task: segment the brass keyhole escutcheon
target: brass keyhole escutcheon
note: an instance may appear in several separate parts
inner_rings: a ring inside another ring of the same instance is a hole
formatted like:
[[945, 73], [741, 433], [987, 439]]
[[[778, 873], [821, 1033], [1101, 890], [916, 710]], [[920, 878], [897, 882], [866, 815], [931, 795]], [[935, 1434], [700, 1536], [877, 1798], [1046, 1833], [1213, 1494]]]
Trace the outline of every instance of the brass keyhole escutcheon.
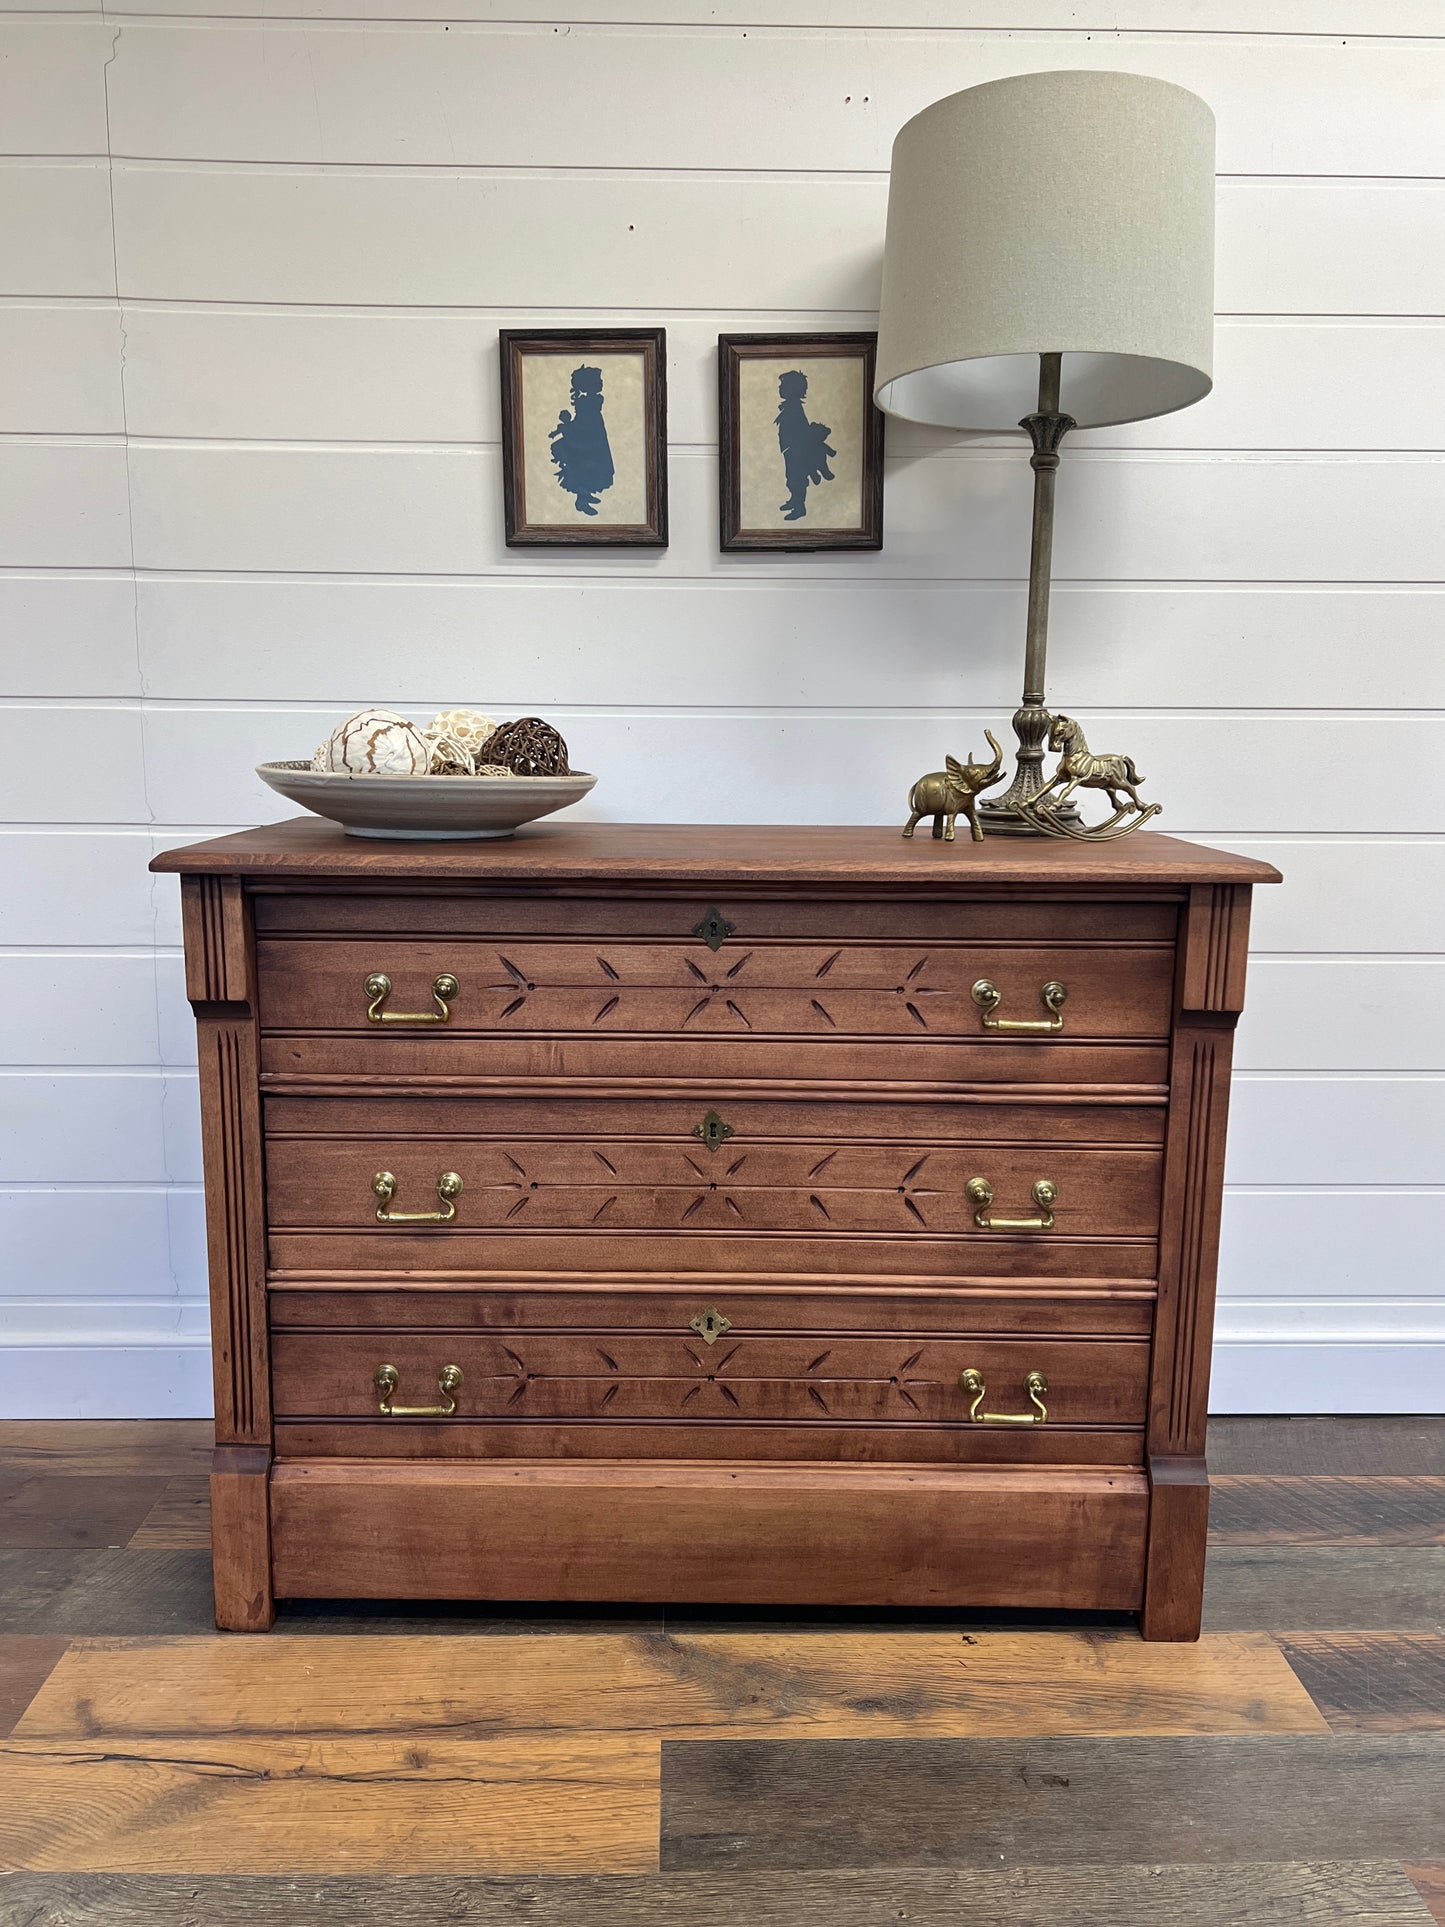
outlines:
[[721, 911], [714, 906], [708, 909], [698, 924], [693, 927], [691, 934], [706, 942], [710, 950], [716, 952], [727, 939], [735, 933], [736, 926], [722, 915]]
[[693, 1127], [691, 1134], [699, 1139], [710, 1152], [716, 1152], [724, 1142], [735, 1134], [734, 1129], [714, 1110], [709, 1110], [701, 1122]]
[[710, 1346], [716, 1343], [717, 1339], [732, 1328], [731, 1322], [715, 1307], [710, 1306], [689, 1321], [689, 1326]]

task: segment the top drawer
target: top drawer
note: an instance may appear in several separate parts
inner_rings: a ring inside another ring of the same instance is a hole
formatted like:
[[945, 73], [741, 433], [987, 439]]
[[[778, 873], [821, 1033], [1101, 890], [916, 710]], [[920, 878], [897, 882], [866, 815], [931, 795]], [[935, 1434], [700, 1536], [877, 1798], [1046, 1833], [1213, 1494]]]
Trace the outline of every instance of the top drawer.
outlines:
[[380, 934], [367, 940], [262, 938], [257, 945], [261, 1026], [268, 1032], [351, 1032], [370, 1037], [400, 1033], [627, 1035], [756, 1038], [874, 1038], [1006, 1040], [1165, 1040], [1170, 1027], [1173, 949], [1155, 944], [881, 943], [770, 940], [726, 944], [715, 952], [697, 940], [412, 938]]

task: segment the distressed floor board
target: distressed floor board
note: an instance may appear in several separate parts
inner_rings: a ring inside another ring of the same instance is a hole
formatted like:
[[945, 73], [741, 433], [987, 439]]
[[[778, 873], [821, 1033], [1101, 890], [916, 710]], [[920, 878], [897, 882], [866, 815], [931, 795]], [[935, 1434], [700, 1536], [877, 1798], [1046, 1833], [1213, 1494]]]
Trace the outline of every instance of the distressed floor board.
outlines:
[[214, 1430], [210, 1420], [108, 1420], [60, 1421], [0, 1420], [0, 1475], [13, 1470], [104, 1476], [140, 1475], [159, 1478], [209, 1473]]
[[1214, 1546], [1206, 1563], [1204, 1622], [1206, 1629], [1327, 1630], [1355, 1629], [1445, 1631], [1445, 1548], [1384, 1546], [1256, 1547]]
[[643, 1742], [595, 1736], [476, 1742], [446, 1738], [241, 1736], [188, 1741], [168, 1734], [162, 1742], [0, 1741], [5, 1800], [0, 1807], [0, 1864], [26, 1870], [182, 1873], [306, 1872], [523, 1872], [548, 1868], [638, 1872], [656, 1866], [657, 1746]]
[[1431, 1866], [1413, 1865], [1404, 1869], [1422, 1897], [1432, 1919], [1441, 1927], [1445, 1927], [1445, 1862]]
[[1208, 1457], [1210, 1474], [1359, 1475], [1445, 1476], [1445, 1418], [1434, 1416], [1218, 1417], [1209, 1421]]
[[24, 1738], [126, 1741], [171, 1734], [186, 1738], [372, 1732], [417, 1737], [572, 1731], [669, 1737], [749, 1735], [819, 1739], [904, 1734], [1323, 1732], [1325, 1722], [1274, 1643], [1259, 1634], [1219, 1635], [1190, 1646], [1147, 1645], [1134, 1636], [903, 1633], [887, 1635], [514, 1636], [503, 1641], [365, 1637], [86, 1642], [73, 1645], [15, 1730]]
[[919, 1927], [1152, 1927], [1429, 1927], [1430, 1912], [1404, 1871], [1384, 1863], [1326, 1862], [1308, 1865], [1058, 1867], [939, 1869], [748, 1874], [678, 1873], [651, 1876], [544, 1876], [537, 1878], [189, 1878], [142, 1876], [21, 1876], [12, 1883], [7, 1902], [26, 1927], [356, 1927], [360, 1921], [385, 1921], [389, 1927], [430, 1927], [459, 1922], [478, 1927], [738, 1927], [881, 1927], [902, 1920]]
[[662, 1866], [669, 1870], [817, 1869], [887, 1865], [1020, 1866], [1054, 1864], [1309, 1862], [1327, 1857], [1427, 1861], [1445, 1855], [1445, 1735], [1380, 1737], [1337, 1734], [1324, 1737], [1138, 1738], [1055, 1737], [1014, 1740], [664, 1743], [662, 1777]]
[[69, 1644], [64, 1638], [35, 1635], [0, 1635], [0, 1737], [7, 1736]]
[[1380, 1732], [1445, 1730], [1445, 1636], [1433, 1633], [1336, 1632], [1287, 1634], [1280, 1642], [1291, 1665], [1333, 1730], [1345, 1732]]
[[194, 1473], [170, 1479], [127, 1543], [132, 1547], [155, 1549], [195, 1549], [210, 1551], [210, 1526], [209, 1477]]
[[1211, 1490], [1210, 1533], [1211, 1544], [1247, 1545], [1256, 1544], [1332, 1545], [1359, 1544], [1426, 1546], [1445, 1545], [1445, 1477], [1344, 1476], [1292, 1477], [1269, 1475], [1224, 1475], [1215, 1479]]
[[200, 1551], [40, 1549], [0, 1551], [0, 1632], [114, 1636], [214, 1631], [214, 1610], [209, 1553]]
[[103, 1547], [124, 1546], [164, 1490], [164, 1480], [131, 1475], [111, 1477], [38, 1474], [12, 1471], [0, 1475], [0, 1547]]

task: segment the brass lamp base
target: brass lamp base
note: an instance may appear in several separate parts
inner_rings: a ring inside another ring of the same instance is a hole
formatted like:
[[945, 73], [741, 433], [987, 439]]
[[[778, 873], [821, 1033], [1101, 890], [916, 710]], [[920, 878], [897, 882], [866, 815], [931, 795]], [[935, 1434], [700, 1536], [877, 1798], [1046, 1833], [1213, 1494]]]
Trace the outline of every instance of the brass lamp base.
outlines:
[[[978, 811], [986, 835], [1042, 836], [1048, 834], [1028, 809], [1048, 785], [1043, 770], [1045, 744], [1053, 718], [1041, 704], [1025, 702], [1011, 719], [1019, 745], [1016, 774], [1008, 789], [1000, 797], [981, 800]], [[1072, 827], [1082, 821], [1073, 805], [1066, 804], [1061, 814]]]

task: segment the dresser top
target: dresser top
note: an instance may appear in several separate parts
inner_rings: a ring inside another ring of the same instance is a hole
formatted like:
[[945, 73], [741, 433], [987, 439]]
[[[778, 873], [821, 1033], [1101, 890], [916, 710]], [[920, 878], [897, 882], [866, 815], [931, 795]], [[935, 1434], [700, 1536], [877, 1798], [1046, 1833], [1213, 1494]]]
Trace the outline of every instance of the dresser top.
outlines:
[[434, 882], [551, 883], [622, 881], [695, 884], [735, 882], [889, 885], [1124, 886], [1278, 882], [1279, 872], [1266, 863], [1149, 832], [1100, 844], [1038, 838], [936, 841], [925, 832], [906, 842], [897, 826], [695, 825], [564, 822], [530, 826], [513, 839], [438, 842], [357, 838], [315, 816], [305, 816], [163, 852], [150, 865], [152, 871], [278, 878], [421, 879]]

